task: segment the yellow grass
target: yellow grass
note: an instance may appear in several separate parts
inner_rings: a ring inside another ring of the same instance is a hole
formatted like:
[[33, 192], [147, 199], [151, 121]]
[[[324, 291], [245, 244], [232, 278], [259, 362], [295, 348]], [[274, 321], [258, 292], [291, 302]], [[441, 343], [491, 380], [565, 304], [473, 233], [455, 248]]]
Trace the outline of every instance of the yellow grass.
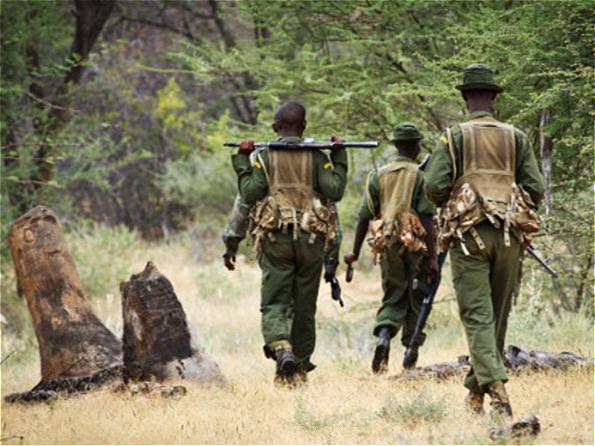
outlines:
[[[356, 273], [356, 283], [344, 285], [347, 309], [340, 309], [330, 298], [326, 284], [322, 283], [318, 319], [320, 336], [313, 361], [318, 365], [307, 386], [293, 390], [275, 387], [272, 383], [274, 364], [262, 356], [258, 304], [260, 270], [241, 258], [238, 271], [227, 273], [216, 259], [197, 262], [188, 242], [168, 245], [148, 245], [140, 242], [126, 256], [127, 274], [140, 271], [149, 257], [170, 278], [191, 322], [198, 331], [201, 341], [228, 377], [230, 384], [225, 387], [207, 387], [185, 383], [189, 394], [178, 399], [168, 399], [155, 396], [131, 396], [112, 393], [109, 389], [45, 404], [27, 405], [2, 405], [1, 436], [4, 444], [175, 443], [258, 443], [275, 444], [338, 443], [427, 444], [488, 443], [489, 418], [473, 418], [465, 412], [462, 402], [466, 392], [459, 377], [446, 382], [403, 382], [372, 376], [369, 371], [373, 341], [370, 332], [380, 289], [377, 270]], [[538, 414], [542, 425], [542, 434], [536, 439], [522, 440], [534, 444], [593, 444], [593, 368], [583, 368], [563, 373], [525, 374], [511, 378], [509, 389], [516, 415]], [[419, 366], [453, 359], [467, 352], [462, 331], [456, 320], [456, 309], [451, 302], [437, 304], [427, 343], [421, 354]], [[39, 380], [38, 359], [15, 361], [10, 358], [2, 367], [2, 395], [31, 388]], [[93, 296], [98, 316], [119, 334], [121, 330], [119, 293], [115, 281], [109, 297]], [[567, 336], [551, 345], [529, 345], [547, 350], [567, 349], [593, 355], [589, 336]], [[395, 342], [390, 375], [398, 374], [402, 350]], [[439, 300], [449, 299], [450, 290], [447, 282], [440, 292]], [[4, 355], [10, 345], [10, 339], [3, 339]], [[73, 238], [71, 245], [84, 242]], [[417, 413], [426, 418], [411, 418]]]

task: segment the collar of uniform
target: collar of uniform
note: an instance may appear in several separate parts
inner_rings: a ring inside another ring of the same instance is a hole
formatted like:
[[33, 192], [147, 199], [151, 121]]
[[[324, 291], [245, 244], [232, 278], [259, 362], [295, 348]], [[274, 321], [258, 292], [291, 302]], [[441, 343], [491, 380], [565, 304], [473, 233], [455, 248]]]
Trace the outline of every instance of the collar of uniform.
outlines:
[[289, 136], [285, 137], [279, 137], [275, 140], [277, 141], [282, 142], [294, 143], [301, 142], [305, 139], [304, 138], [295, 136]]
[[487, 117], [493, 117], [491, 113], [487, 111], [477, 111], [470, 114], [470, 120], [475, 119]]
[[416, 161], [408, 157], [401, 155], [397, 155], [395, 159], [396, 162], [408, 162], [415, 163]]

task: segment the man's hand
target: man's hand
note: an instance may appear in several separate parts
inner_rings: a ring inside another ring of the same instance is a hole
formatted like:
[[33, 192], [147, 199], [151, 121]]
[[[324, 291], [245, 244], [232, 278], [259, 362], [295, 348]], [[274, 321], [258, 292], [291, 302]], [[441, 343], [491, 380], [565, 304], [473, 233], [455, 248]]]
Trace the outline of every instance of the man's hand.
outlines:
[[344, 260], [346, 264], [350, 265], [358, 260], [358, 258], [353, 252], [349, 253], [344, 256]]
[[230, 271], [234, 271], [235, 269], [235, 264], [236, 258], [235, 254], [230, 252], [226, 252], [223, 256], [224, 262], [225, 267]]
[[431, 257], [433, 258], [428, 259], [428, 268], [427, 281], [428, 283], [432, 283], [434, 279], [438, 276], [439, 272], [439, 268], [437, 258], [435, 257]]
[[[334, 135], [332, 136], [331, 137], [331, 141], [334, 142], [345, 142], [345, 139], [339, 136]], [[333, 147], [332, 151], [333, 150], [339, 150], [344, 148], [340, 146], [336, 146], [338, 147]]]
[[252, 140], [244, 140], [240, 142], [240, 143], [238, 151], [238, 154], [243, 154], [250, 155], [254, 150], [254, 141]]

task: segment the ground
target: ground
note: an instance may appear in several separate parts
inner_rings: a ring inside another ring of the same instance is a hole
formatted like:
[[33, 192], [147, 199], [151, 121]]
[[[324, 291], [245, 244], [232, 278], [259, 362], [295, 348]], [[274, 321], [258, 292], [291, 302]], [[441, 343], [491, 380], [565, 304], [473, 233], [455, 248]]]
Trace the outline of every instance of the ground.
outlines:
[[[331, 300], [328, 286], [322, 283], [319, 297], [318, 346], [313, 360], [318, 366], [307, 385], [297, 389], [278, 388], [271, 383], [275, 364], [263, 357], [258, 307], [259, 269], [243, 255], [235, 272], [225, 271], [216, 254], [217, 243], [197, 245], [191, 237], [164, 244], [148, 244], [135, 239], [123, 247], [117, 246], [118, 234], [97, 240], [97, 233], [69, 235], [69, 243], [100, 318], [120, 336], [121, 320], [117, 282], [142, 269], [149, 258], [171, 281], [200, 340], [228, 377], [229, 386], [211, 387], [185, 383], [189, 394], [178, 399], [115, 394], [110, 389], [36, 405], [2, 405], [1, 437], [4, 444], [181, 443], [305, 444], [310, 443], [489, 444], [490, 418], [476, 418], [466, 414], [462, 402], [466, 393], [460, 377], [444, 382], [433, 381], [405, 382], [390, 378], [399, 372], [402, 348], [395, 342], [389, 375], [377, 378], [369, 372], [374, 339], [370, 334], [380, 290], [378, 269], [357, 270], [353, 284], [343, 284], [346, 306], [343, 310]], [[593, 444], [593, 367], [560, 373], [524, 373], [510, 378], [509, 391], [517, 418], [534, 412], [541, 420], [542, 434], [535, 439], [522, 439], [523, 444]], [[540, 280], [528, 275], [522, 289], [532, 297], [515, 307], [510, 326], [509, 342], [550, 351], [569, 350], [593, 357], [592, 323], [582, 315], [553, 316], [546, 312], [534, 313]], [[430, 321], [428, 340], [421, 353], [419, 366], [454, 359], [467, 351], [464, 336], [457, 318], [448, 273]], [[39, 363], [34, 342], [13, 339], [9, 330], [3, 329], [3, 355], [16, 351], [2, 366], [2, 395], [31, 388], [39, 380]], [[99, 248], [118, 257], [93, 269], [84, 264]], [[114, 282], [107, 292], [97, 284], [108, 280]]]

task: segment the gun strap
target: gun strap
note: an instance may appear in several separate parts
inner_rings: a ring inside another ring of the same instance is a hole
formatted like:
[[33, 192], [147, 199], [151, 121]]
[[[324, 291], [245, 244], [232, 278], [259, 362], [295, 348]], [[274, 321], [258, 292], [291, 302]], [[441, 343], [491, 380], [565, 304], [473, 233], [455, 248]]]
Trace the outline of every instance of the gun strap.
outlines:
[[454, 143], [452, 138], [452, 134], [449, 128], [446, 130], [447, 136], [449, 153], [451, 158], [452, 164], [452, 183], [454, 184], [455, 181], [457, 177], [457, 171], [456, 160], [455, 156]]

